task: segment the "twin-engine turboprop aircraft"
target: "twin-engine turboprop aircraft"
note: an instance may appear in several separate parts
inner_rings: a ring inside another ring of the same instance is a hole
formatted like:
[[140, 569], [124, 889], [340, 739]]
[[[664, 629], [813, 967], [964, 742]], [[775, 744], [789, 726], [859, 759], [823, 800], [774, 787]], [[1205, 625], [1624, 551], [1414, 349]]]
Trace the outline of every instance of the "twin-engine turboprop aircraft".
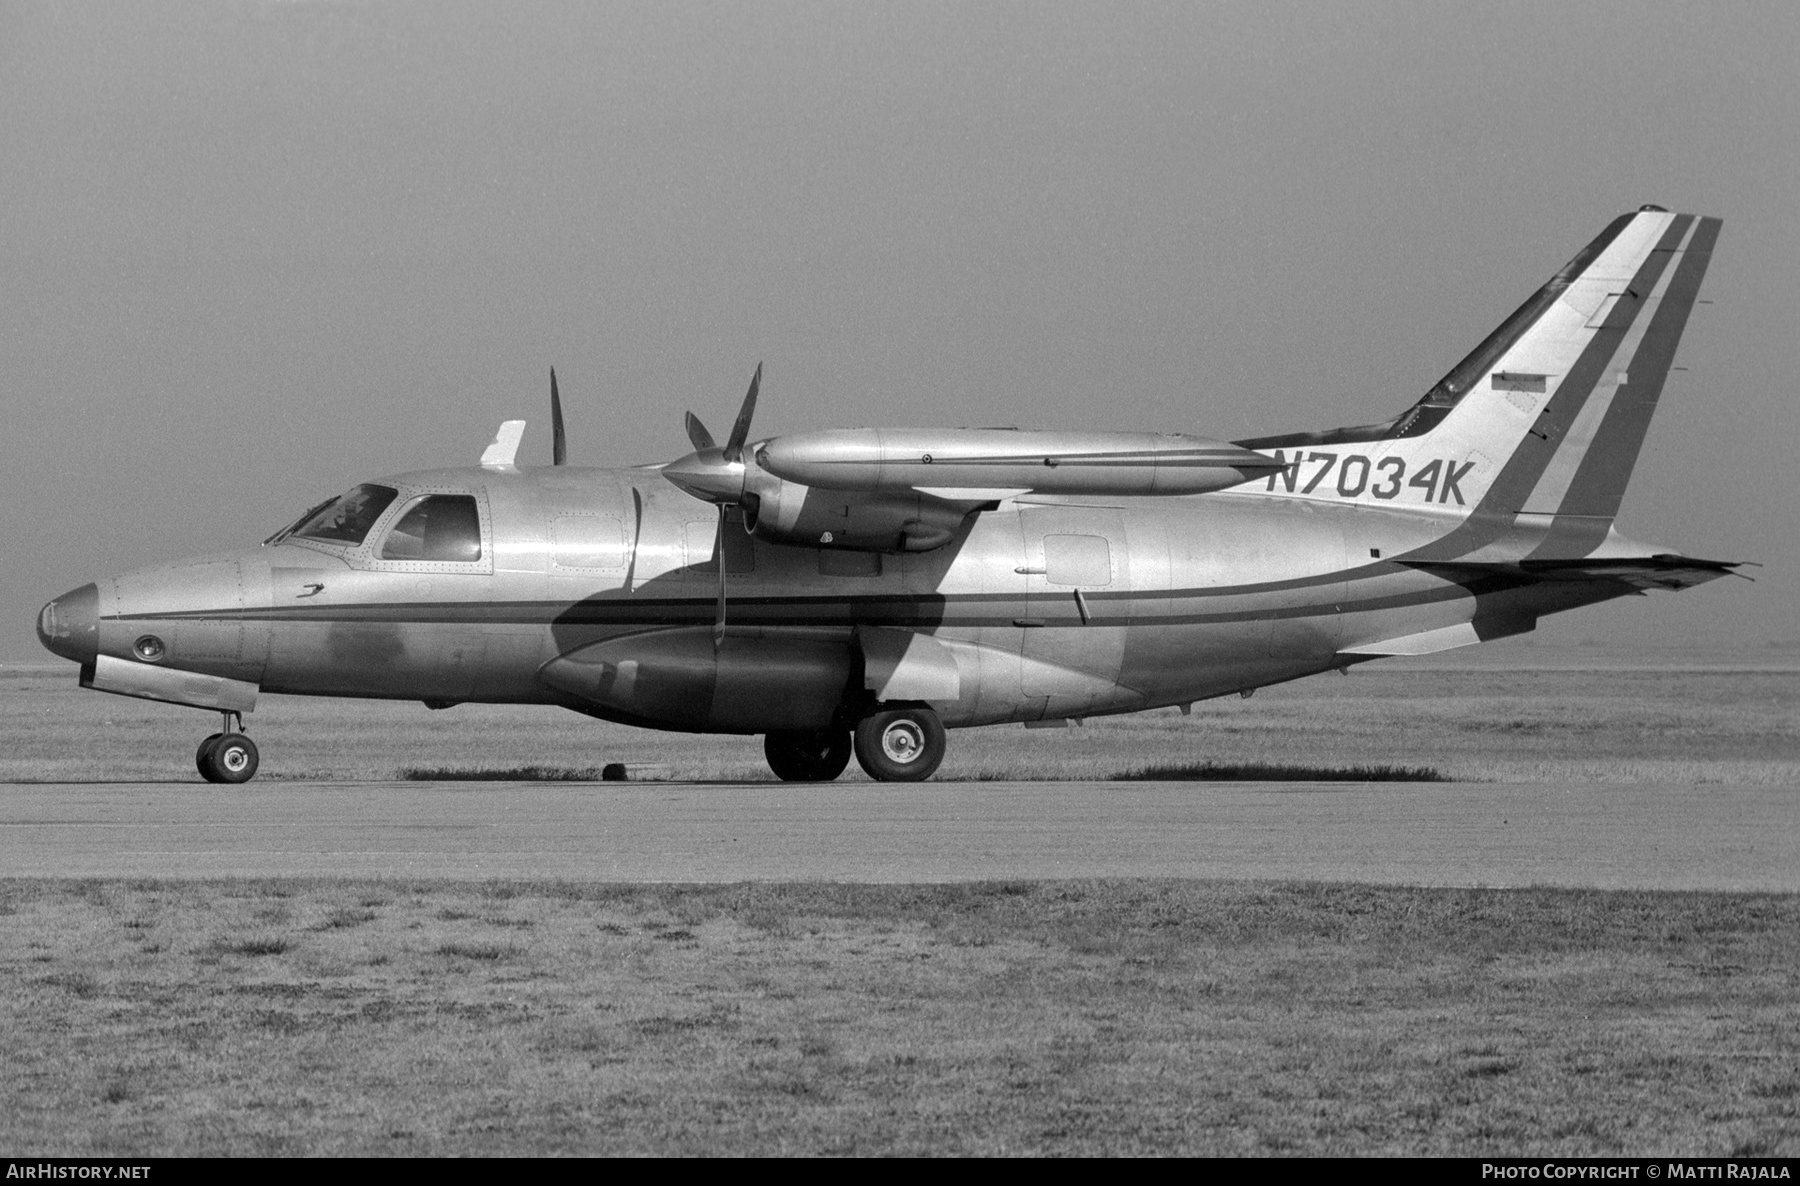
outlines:
[[553, 374], [554, 466], [515, 465], [523, 421], [507, 422], [477, 467], [414, 472], [368, 482], [315, 508], [256, 548], [126, 573], [75, 589], [43, 607], [37, 627], [45, 647], [80, 664], [82, 686], [222, 712], [226, 727], [200, 744], [196, 766], [209, 781], [244, 782], [259, 764], [242, 722], [261, 692], [419, 700], [439, 710], [464, 702], [543, 703], [646, 728], [764, 735], [769, 766], [784, 780], [832, 780], [852, 755], [877, 780], [928, 778], [944, 757], [947, 727], [1061, 720], [1179, 705], [1394, 655], [1417, 655], [1532, 630], [1539, 616], [1653, 588], [1682, 588], [1727, 574], [1735, 564], [1687, 558], [1623, 538], [1611, 526], [1705, 271], [1720, 221], [1647, 206], [1612, 223], [1409, 410], [1385, 424], [1235, 442], [1151, 433], [896, 429], [828, 430], [750, 440], [761, 368], [723, 445], [689, 414], [693, 452], [667, 465], [611, 470], [567, 466]]

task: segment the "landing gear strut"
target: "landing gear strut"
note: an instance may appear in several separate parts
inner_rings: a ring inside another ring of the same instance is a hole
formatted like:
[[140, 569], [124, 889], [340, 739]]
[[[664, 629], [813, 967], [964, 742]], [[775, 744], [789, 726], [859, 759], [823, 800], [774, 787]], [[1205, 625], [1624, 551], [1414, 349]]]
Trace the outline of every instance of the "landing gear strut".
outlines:
[[209, 736], [201, 742], [196, 752], [196, 768], [203, 778], [212, 783], [239, 784], [249, 781], [259, 768], [259, 754], [256, 746], [243, 732], [242, 716], [234, 711], [223, 712], [223, 731]]
[[819, 731], [773, 731], [765, 736], [765, 754], [772, 771], [783, 781], [829, 781], [838, 777], [847, 766], [853, 746], [848, 731], [840, 729], [827, 729]]
[[858, 722], [854, 736], [854, 747], [859, 764], [871, 777], [881, 781], [922, 781], [934, 774], [946, 753], [946, 732], [936, 712], [925, 704], [884, 708]]

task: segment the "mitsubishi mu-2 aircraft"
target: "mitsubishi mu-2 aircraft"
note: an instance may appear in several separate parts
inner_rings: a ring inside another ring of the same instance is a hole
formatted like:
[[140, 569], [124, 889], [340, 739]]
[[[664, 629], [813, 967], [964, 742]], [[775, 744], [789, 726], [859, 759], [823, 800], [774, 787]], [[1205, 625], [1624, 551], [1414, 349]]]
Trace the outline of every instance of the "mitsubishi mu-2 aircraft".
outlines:
[[876, 780], [923, 780], [940, 766], [948, 728], [1059, 721], [1187, 704], [1382, 658], [1422, 654], [1531, 631], [1541, 616], [1655, 588], [1679, 589], [1730, 573], [1736, 564], [1692, 559], [1622, 537], [1612, 525], [1720, 230], [1720, 220], [1646, 207], [1617, 218], [1410, 408], [1386, 423], [1225, 443], [1177, 433], [858, 428], [750, 439], [761, 368], [723, 445], [689, 414], [690, 454], [666, 464], [616, 470], [567, 466], [553, 373], [553, 466], [515, 464], [523, 421], [507, 421], [477, 466], [412, 472], [369, 481], [313, 509], [257, 547], [127, 572], [76, 588], [42, 608], [37, 631], [48, 650], [79, 664], [82, 687], [217, 711], [225, 724], [197, 750], [197, 770], [211, 782], [245, 782], [260, 762], [243, 724], [261, 693], [418, 700], [434, 710], [471, 702], [544, 704], [654, 730], [763, 735], [768, 765], [783, 780], [833, 780], [854, 756]]

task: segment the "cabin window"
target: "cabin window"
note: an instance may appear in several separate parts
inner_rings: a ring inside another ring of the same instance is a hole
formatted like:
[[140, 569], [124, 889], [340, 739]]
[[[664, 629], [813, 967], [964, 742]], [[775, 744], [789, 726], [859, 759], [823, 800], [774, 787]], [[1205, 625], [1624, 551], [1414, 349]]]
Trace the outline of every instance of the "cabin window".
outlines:
[[479, 561], [482, 555], [480, 523], [475, 497], [469, 495], [433, 494], [419, 499], [412, 504], [389, 531], [381, 547], [380, 558], [386, 560], [469, 563]]
[[354, 546], [360, 545], [377, 519], [398, 495], [398, 490], [374, 484], [362, 484], [329, 502], [314, 512], [292, 533], [298, 537]]

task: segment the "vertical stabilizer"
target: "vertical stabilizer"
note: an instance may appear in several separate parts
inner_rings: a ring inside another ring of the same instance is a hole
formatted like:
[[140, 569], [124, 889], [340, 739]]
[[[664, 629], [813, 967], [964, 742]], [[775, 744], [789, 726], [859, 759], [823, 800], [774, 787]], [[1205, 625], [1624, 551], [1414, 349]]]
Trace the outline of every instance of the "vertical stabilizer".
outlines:
[[1240, 489], [1303, 498], [1421, 508], [1465, 518], [1455, 542], [1467, 548], [1518, 524], [1548, 528], [1539, 555], [1585, 556], [1604, 536], [1617, 510], [1709, 260], [1721, 220], [1647, 207], [1615, 220], [1404, 414], [1384, 424], [1238, 442], [1286, 463], [1282, 472]]

